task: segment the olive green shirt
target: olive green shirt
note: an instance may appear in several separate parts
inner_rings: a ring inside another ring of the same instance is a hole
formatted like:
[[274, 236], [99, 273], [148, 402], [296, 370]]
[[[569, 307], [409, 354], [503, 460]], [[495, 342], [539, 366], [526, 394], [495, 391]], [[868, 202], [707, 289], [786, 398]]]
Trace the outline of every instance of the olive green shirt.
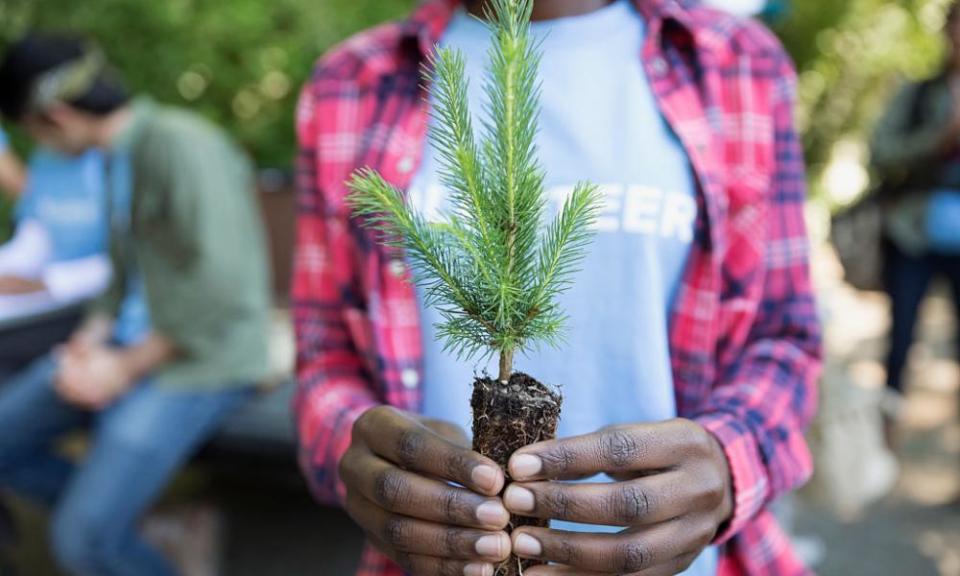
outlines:
[[176, 359], [160, 368], [153, 376], [159, 386], [195, 390], [254, 385], [264, 378], [268, 370], [268, 322], [271, 305], [264, 235], [254, 192], [253, 172], [245, 155], [218, 129], [196, 115], [139, 100], [133, 106], [133, 119], [113, 144], [114, 151], [129, 154], [132, 176], [132, 198], [129, 231], [111, 235], [111, 256], [114, 267], [113, 282], [94, 310], [116, 317], [125, 292], [124, 282], [134, 266], [142, 278], [153, 330], [173, 342], [177, 350]]

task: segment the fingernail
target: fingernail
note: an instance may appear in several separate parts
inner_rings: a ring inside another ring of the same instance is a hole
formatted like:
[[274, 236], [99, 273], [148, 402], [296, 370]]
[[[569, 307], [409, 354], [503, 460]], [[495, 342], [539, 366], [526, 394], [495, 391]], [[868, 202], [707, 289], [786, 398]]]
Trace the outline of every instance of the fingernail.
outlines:
[[505, 548], [502, 535], [488, 535], [480, 538], [476, 543], [475, 548], [477, 553], [482, 556], [486, 557], [499, 559], [505, 556], [503, 552]]
[[501, 503], [494, 501], [489, 501], [482, 504], [478, 507], [476, 512], [478, 520], [487, 525], [498, 526], [506, 524], [509, 520], [509, 514]]
[[521, 534], [516, 537], [514, 545], [514, 552], [520, 556], [533, 558], [534, 557], [539, 557], [542, 553], [542, 545], [538, 540], [526, 534]]
[[510, 511], [524, 513], [533, 511], [535, 507], [535, 496], [530, 490], [514, 485], [510, 485], [507, 489], [504, 496], [504, 504]]
[[542, 469], [542, 462], [540, 458], [532, 455], [523, 454], [515, 456], [510, 460], [510, 470], [514, 478], [518, 479], [531, 477], [539, 473]]
[[485, 490], [494, 491], [497, 487], [497, 483], [499, 479], [499, 471], [490, 466], [480, 465], [473, 469], [471, 476], [474, 483], [479, 487]]
[[464, 569], [464, 576], [493, 576], [494, 572], [492, 564], [483, 564], [473, 563], [467, 565]]

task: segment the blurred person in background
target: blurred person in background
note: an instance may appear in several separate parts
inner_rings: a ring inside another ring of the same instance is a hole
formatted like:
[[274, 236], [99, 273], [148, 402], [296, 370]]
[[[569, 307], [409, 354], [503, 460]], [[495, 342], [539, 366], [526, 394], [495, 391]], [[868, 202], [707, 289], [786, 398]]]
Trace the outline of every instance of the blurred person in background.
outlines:
[[13, 151], [7, 136], [0, 126], [0, 191], [10, 198], [14, 198], [18, 197], [24, 188], [26, 176], [23, 166], [20, 160]]
[[[219, 130], [197, 116], [140, 99], [131, 101], [95, 45], [70, 37], [31, 35], [13, 45], [0, 66], [0, 111], [44, 145], [68, 155], [80, 155], [94, 148], [105, 150], [107, 161], [113, 275], [110, 287], [63, 350], [39, 360], [0, 389], [0, 486], [53, 507], [51, 540], [55, 556], [66, 573], [85, 576], [164, 576], [176, 573], [168, 561], [139, 537], [137, 522], [176, 473], [225, 416], [247, 398], [267, 370], [268, 278], [263, 235], [253, 192], [252, 171], [244, 154]], [[90, 430], [90, 451], [77, 462], [65, 460], [56, 452], [56, 440], [75, 429]]]
[[948, 47], [944, 69], [931, 79], [908, 84], [896, 95], [876, 129], [871, 142], [872, 164], [881, 182], [881, 199], [886, 209], [885, 225], [884, 282], [892, 304], [892, 324], [887, 366], [888, 399], [885, 405], [888, 439], [892, 446], [904, 390], [903, 379], [920, 307], [934, 278], [941, 277], [948, 279], [956, 309], [960, 311], [960, 5], [954, 3], [949, 6], [944, 31]]
[[[423, 2], [409, 19], [364, 32], [323, 57], [301, 96], [298, 121], [301, 154], [299, 231], [293, 293], [299, 357], [297, 410], [303, 471], [319, 500], [342, 505], [369, 537], [359, 576], [489, 575], [510, 550], [541, 565], [524, 571], [530, 575], [568, 574], [808, 575], [770, 510], [770, 504], [808, 478], [812, 466], [803, 431], [815, 411], [820, 350], [819, 326], [808, 270], [803, 159], [793, 121], [795, 72], [781, 46], [762, 25], [693, 3], [668, 0], [544, 0], [533, 3], [533, 34], [542, 41], [542, 120], [537, 140], [549, 197], [562, 198], [581, 178], [599, 183], [608, 200], [598, 235], [568, 297], [573, 355], [549, 349], [529, 354], [522, 366], [549, 382], [563, 382], [567, 407], [557, 441], [530, 446], [510, 462], [513, 484], [501, 495], [506, 478], [495, 463], [468, 448], [469, 389], [474, 367], [451, 358], [434, 337], [439, 314], [413, 285], [406, 261], [378, 243], [351, 213], [345, 182], [354, 170], [372, 166], [426, 214], [443, 213], [448, 197], [438, 177], [439, 154], [427, 142], [432, 107], [420, 75], [437, 44], [464, 51], [472, 112], [480, 111], [491, 32], [478, 18], [484, 2]], [[556, 521], [554, 530], [524, 528], [507, 537], [508, 511]], [[679, 208], [682, 224], [663, 226], [661, 201]], [[579, 486], [553, 480], [604, 473], [614, 476]], [[616, 510], [637, 510], [631, 494], [655, 509], [617, 517]], [[677, 476], [661, 475], [666, 459]]]
[[[0, 387], [12, 376], [68, 339], [83, 318], [82, 303], [100, 294], [109, 280], [110, 268], [106, 253], [107, 228], [102, 156], [95, 150], [74, 158], [64, 156], [48, 150], [41, 150], [32, 156], [29, 165], [29, 179], [24, 178], [17, 158], [8, 151], [7, 162], [0, 162], [0, 180], [19, 186], [22, 180], [27, 180], [22, 190], [10, 186], [17, 200], [14, 237], [0, 248]], [[14, 540], [15, 531], [12, 516], [5, 507], [0, 506], [0, 572]], [[6, 144], [1, 133], [0, 145]]]
[[79, 305], [104, 292], [110, 277], [110, 265], [107, 250], [108, 227], [103, 158], [99, 151], [90, 151], [75, 158], [40, 149], [30, 160], [26, 187], [17, 204], [14, 237], [0, 248], [0, 383], [67, 339], [77, 326], [83, 313]]

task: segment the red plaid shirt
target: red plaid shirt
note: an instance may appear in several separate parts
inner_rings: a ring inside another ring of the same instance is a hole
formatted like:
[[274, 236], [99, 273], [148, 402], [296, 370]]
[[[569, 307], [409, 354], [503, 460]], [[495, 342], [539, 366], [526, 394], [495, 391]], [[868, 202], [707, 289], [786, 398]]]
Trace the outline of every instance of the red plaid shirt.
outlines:
[[[795, 72], [778, 42], [764, 27], [697, 6], [696, 0], [635, 0], [650, 29], [641, 57], [663, 114], [684, 144], [699, 182], [700, 219], [695, 243], [672, 318], [670, 340], [679, 413], [704, 425], [720, 439], [729, 460], [735, 492], [735, 515], [716, 543], [722, 547], [720, 576], [807, 575], [766, 506], [777, 497], [802, 484], [811, 473], [811, 458], [802, 434], [817, 406], [816, 380], [820, 362], [820, 334], [808, 271], [809, 246], [804, 223], [805, 179], [803, 160], [793, 121]], [[421, 404], [422, 348], [418, 303], [401, 255], [378, 244], [349, 214], [344, 183], [355, 169], [370, 165], [403, 190], [409, 185], [424, 148], [429, 113], [418, 71], [448, 24], [458, 0], [429, 0], [406, 21], [387, 24], [353, 38], [321, 60], [302, 95], [297, 122], [300, 146], [298, 243], [293, 293], [298, 341], [299, 392], [296, 400], [302, 467], [319, 500], [340, 503], [345, 493], [336, 468], [350, 441], [351, 425], [364, 410], [384, 403], [415, 412]], [[395, 576], [402, 572], [369, 547], [359, 572], [360, 576]]]

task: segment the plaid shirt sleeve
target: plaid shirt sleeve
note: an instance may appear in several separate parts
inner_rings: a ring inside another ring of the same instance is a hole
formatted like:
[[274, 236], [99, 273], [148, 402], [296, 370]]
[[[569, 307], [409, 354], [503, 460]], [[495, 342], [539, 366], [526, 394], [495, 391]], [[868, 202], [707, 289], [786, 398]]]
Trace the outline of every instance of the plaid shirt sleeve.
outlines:
[[734, 483], [735, 513], [716, 541], [722, 544], [736, 535], [774, 499], [804, 483], [812, 473], [812, 461], [803, 433], [814, 415], [817, 404], [817, 387], [821, 352], [819, 326], [809, 272], [809, 243], [805, 225], [805, 170], [800, 143], [794, 125], [795, 72], [788, 58], [782, 54], [773, 106], [775, 167], [764, 208], [766, 212], [763, 263], [765, 278], [756, 317], [741, 353], [725, 367], [707, 405], [695, 419], [716, 436], [725, 450]]
[[349, 329], [347, 301], [358, 301], [360, 291], [355, 276], [356, 241], [349, 231], [349, 219], [344, 210], [332, 207], [329, 199], [319, 183], [318, 172], [322, 166], [318, 141], [321, 135], [316, 124], [322, 113], [334, 118], [343, 111], [321, 109], [339, 104], [336, 99], [321, 101], [315, 97], [316, 85], [308, 85], [301, 96], [297, 126], [300, 155], [298, 159], [299, 212], [292, 294], [297, 342], [297, 365], [298, 391], [294, 406], [300, 443], [299, 458], [301, 467], [315, 496], [322, 502], [341, 505], [346, 494], [335, 467], [349, 446], [353, 424], [362, 413], [379, 403], [369, 375]]

